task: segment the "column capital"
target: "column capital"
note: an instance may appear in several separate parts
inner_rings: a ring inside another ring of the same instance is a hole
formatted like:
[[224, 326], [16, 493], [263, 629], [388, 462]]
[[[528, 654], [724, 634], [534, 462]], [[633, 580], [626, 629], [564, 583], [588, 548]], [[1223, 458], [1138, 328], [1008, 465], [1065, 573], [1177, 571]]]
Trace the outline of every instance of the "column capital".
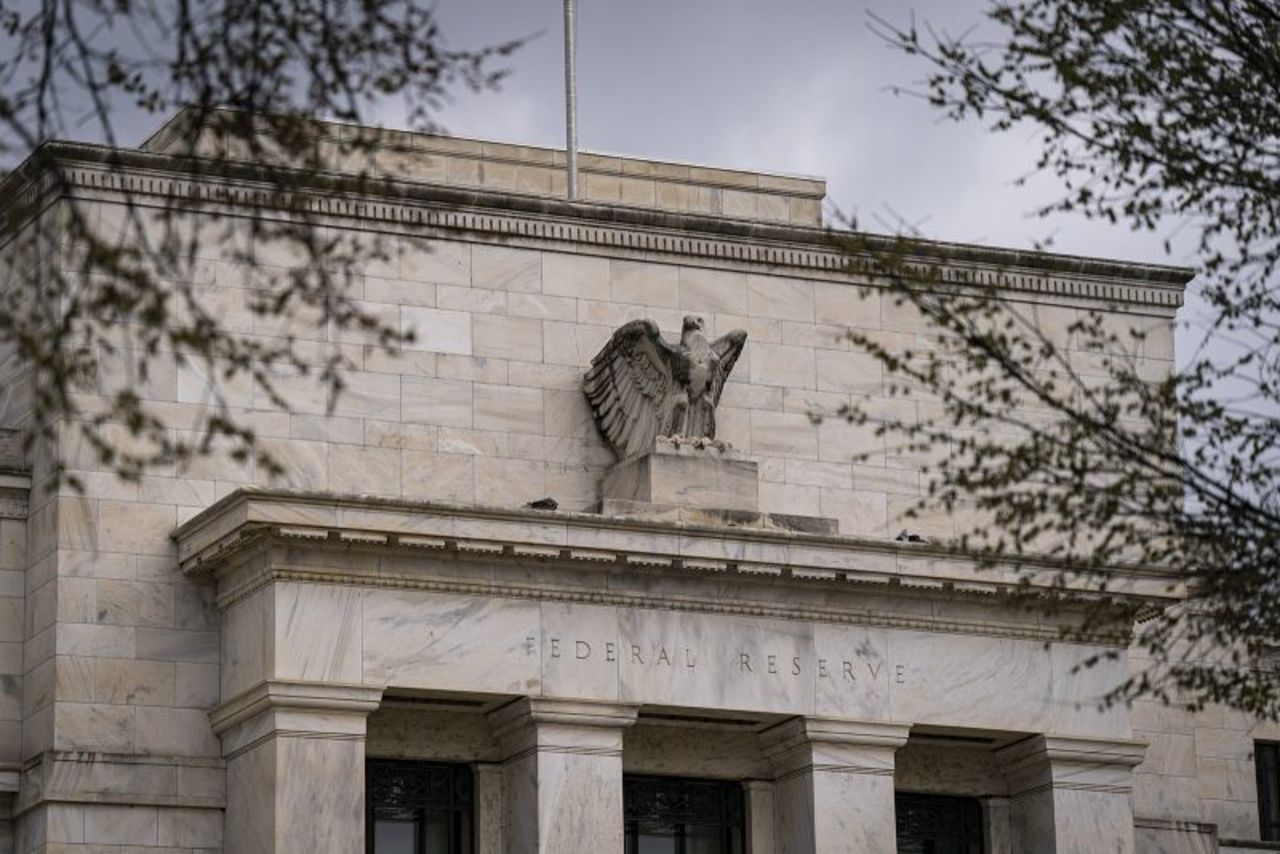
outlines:
[[490, 713], [488, 717], [492, 730], [506, 758], [534, 747], [540, 751], [562, 752], [601, 751], [621, 754], [621, 731], [636, 722], [639, 705], [562, 699], [522, 697]]
[[809, 768], [817, 770], [839, 770], [856, 773], [893, 774], [892, 753], [907, 742], [910, 726], [905, 724], [820, 717], [796, 717], [782, 722], [760, 733], [762, 748], [779, 776]]
[[996, 758], [1009, 780], [1011, 795], [1015, 796], [1046, 787], [1120, 793], [1131, 791], [1131, 769], [1142, 762], [1148, 744], [1143, 740], [1052, 735], [1035, 735], [996, 751]]
[[321, 736], [339, 739], [364, 739], [366, 717], [379, 706], [384, 688], [361, 685], [267, 680], [222, 703], [208, 714], [212, 728], [222, 738], [224, 758], [228, 759], [268, 739], [279, 736]]
[[832, 745], [847, 745], [895, 750], [906, 743], [910, 729], [910, 725], [872, 721], [863, 721], [824, 717], [794, 717], [761, 732], [759, 737], [766, 756], [783, 753], [801, 745], [813, 744]]

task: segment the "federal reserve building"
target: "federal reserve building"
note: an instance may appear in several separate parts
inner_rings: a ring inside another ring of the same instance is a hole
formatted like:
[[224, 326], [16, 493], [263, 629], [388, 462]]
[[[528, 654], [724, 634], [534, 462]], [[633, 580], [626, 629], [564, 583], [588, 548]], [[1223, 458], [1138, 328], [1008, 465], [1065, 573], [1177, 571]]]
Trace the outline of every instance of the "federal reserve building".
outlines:
[[[0, 353], [0, 849], [21, 854], [1055, 854], [1194, 854], [1280, 850], [1280, 728], [1213, 705], [1195, 713], [1154, 701], [1100, 702], [1140, 661], [1116, 633], [1063, 634], [1089, 603], [1046, 580], [1037, 600], [1034, 554], [981, 568], [949, 543], [972, 519], [963, 512], [905, 517], [921, 496], [927, 455], [903, 450], [873, 428], [832, 415], [851, 401], [901, 415], [931, 405], [926, 398], [890, 393], [881, 361], [849, 343], [854, 328], [894, 351], [931, 346], [933, 331], [917, 312], [859, 273], [823, 226], [824, 180], [583, 153], [580, 198], [566, 200], [565, 151], [315, 122], [306, 131], [324, 162], [286, 198], [255, 178], [257, 163], [216, 149], [202, 117], [180, 112], [137, 149], [52, 141], [4, 179], [3, 289], [78, 260], [58, 231], [71, 206], [105, 232], [124, 222], [124, 204], [175, 211], [185, 227], [218, 220], [189, 258], [190, 281], [223, 325], [270, 348], [277, 341], [349, 360], [343, 392], [331, 399], [317, 371], [276, 377], [277, 397], [164, 351], [130, 388], [177, 432], [194, 429], [215, 395], [253, 429], [259, 460], [214, 452], [125, 481], [71, 430], [24, 442], [39, 389], [15, 352]], [[986, 284], [1055, 331], [1089, 308], [1148, 331], [1138, 355], [1144, 377], [1173, 370], [1173, 325], [1191, 270], [984, 246], [942, 245], [943, 277]], [[308, 229], [390, 247], [359, 262], [349, 284], [365, 311], [412, 336], [395, 354], [315, 319], [309, 305], [274, 317], [250, 309], [253, 282], [312, 262], [278, 242], [237, 240], [253, 220], [290, 225], [305, 214]], [[1182, 603], [1187, 593], [1162, 574], [1116, 567], [1114, 588], [1129, 618]], [[103, 383], [119, 382], [122, 352], [97, 354]], [[344, 157], [350, 134], [376, 139], [370, 150]], [[75, 477], [49, 488], [57, 460]]]

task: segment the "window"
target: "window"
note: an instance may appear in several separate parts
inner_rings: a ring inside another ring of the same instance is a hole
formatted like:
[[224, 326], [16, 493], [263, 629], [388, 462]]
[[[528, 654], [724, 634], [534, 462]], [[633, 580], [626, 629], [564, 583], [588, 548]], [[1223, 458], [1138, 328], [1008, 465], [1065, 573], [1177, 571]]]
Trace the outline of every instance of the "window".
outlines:
[[733, 782], [657, 777], [625, 776], [624, 781], [624, 806], [626, 837], [626, 854], [745, 854], [743, 786]]
[[970, 798], [902, 793], [897, 793], [895, 800], [898, 854], [982, 854], [984, 848], [982, 826], [982, 809], [979, 800]]
[[1257, 793], [1260, 827], [1260, 840], [1265, 841], [1280, 841], [1280, 743], [1270, 742], [1255, 742], [1255, 760], [1257, 784]]
[[392, 760], [370, 760], [367, 765], [366, 828], [367, 850], [370, 854], [472, 854], [472, 817], [473, 789], [471, 769], [464, 765]]

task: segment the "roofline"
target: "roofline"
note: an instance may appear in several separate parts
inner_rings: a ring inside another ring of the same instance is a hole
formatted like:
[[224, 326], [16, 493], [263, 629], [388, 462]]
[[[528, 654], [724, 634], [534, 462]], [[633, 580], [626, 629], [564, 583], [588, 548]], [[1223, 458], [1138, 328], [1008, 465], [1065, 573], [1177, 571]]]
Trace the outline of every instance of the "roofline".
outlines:
[[[445, 139], [458, 142], [485, 145], [511, 146], [548, 152], [563, 157], [567, 149], [557, 147], [505, 139], [451, 134], [446, 132], [436, 133], [428, 131], [368, 125], [340, 119], [318, 117], [298, 120], [310, 122], [319, 127], [328, 126], [356, 131], [370, 131], [395, 135], [419, 136], [429, 139]], [[672, 159], [597, 149], [579, 148], [579, 153], [603, 157], [707, 170], [726, 171], [813, 182], [826, 183], [825, 176], [771, 169], [747, 168], [687, 160]], [[177, 111], [138, 145], [140, 149], [151, 150], [152, 144], [187, 121], [190, 113], [196, 107], [186, 106]], [[209, 115], [220, 112], [244, 114], [248, 111], [228, 107], [215, 107], [208, 110]]]
[[565, 200], [554, 197], [451, 185], [354, 175], [348, 173], [301, 170], [246, 161], [184, 156], [91, 143], [51, 140], [43, 143], [18, 166], [0, 179], [0, 198], [14, 199], [55, 165], [76, 164], [148, 171], [225, 180], [270, 181], [293, 172], [301, 188], [334, 191], [356, 191], [397, 201], [426, 201], [462, 207], [485, 208], [647, 228], [699, 233], [709, 236], [831, 247], [833, 241], [849, 235], [868, 241], [868, 251], [910, 248], [911, 260], [929, 260], [1118, 279], [1137, 284], [1184, 288], [1198, 272], [1190, 267], [1117, 261], [1111, 259], [855, 232], [841, 232], [822, 227], [805, 227], [606, 203]]

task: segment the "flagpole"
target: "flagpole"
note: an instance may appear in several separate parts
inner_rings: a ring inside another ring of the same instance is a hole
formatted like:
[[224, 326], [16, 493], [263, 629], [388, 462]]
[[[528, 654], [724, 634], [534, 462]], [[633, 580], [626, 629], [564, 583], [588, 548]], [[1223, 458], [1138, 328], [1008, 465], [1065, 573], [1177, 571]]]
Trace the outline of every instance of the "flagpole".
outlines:
[[567, 196], [569, 200], [575, 200], [578, 195], [578, 176], [577, 153], [578, 144], [577, 111], [576, 0], [565, 0], [564, 5], [565, 33], [565, 74], [566, 100]]

